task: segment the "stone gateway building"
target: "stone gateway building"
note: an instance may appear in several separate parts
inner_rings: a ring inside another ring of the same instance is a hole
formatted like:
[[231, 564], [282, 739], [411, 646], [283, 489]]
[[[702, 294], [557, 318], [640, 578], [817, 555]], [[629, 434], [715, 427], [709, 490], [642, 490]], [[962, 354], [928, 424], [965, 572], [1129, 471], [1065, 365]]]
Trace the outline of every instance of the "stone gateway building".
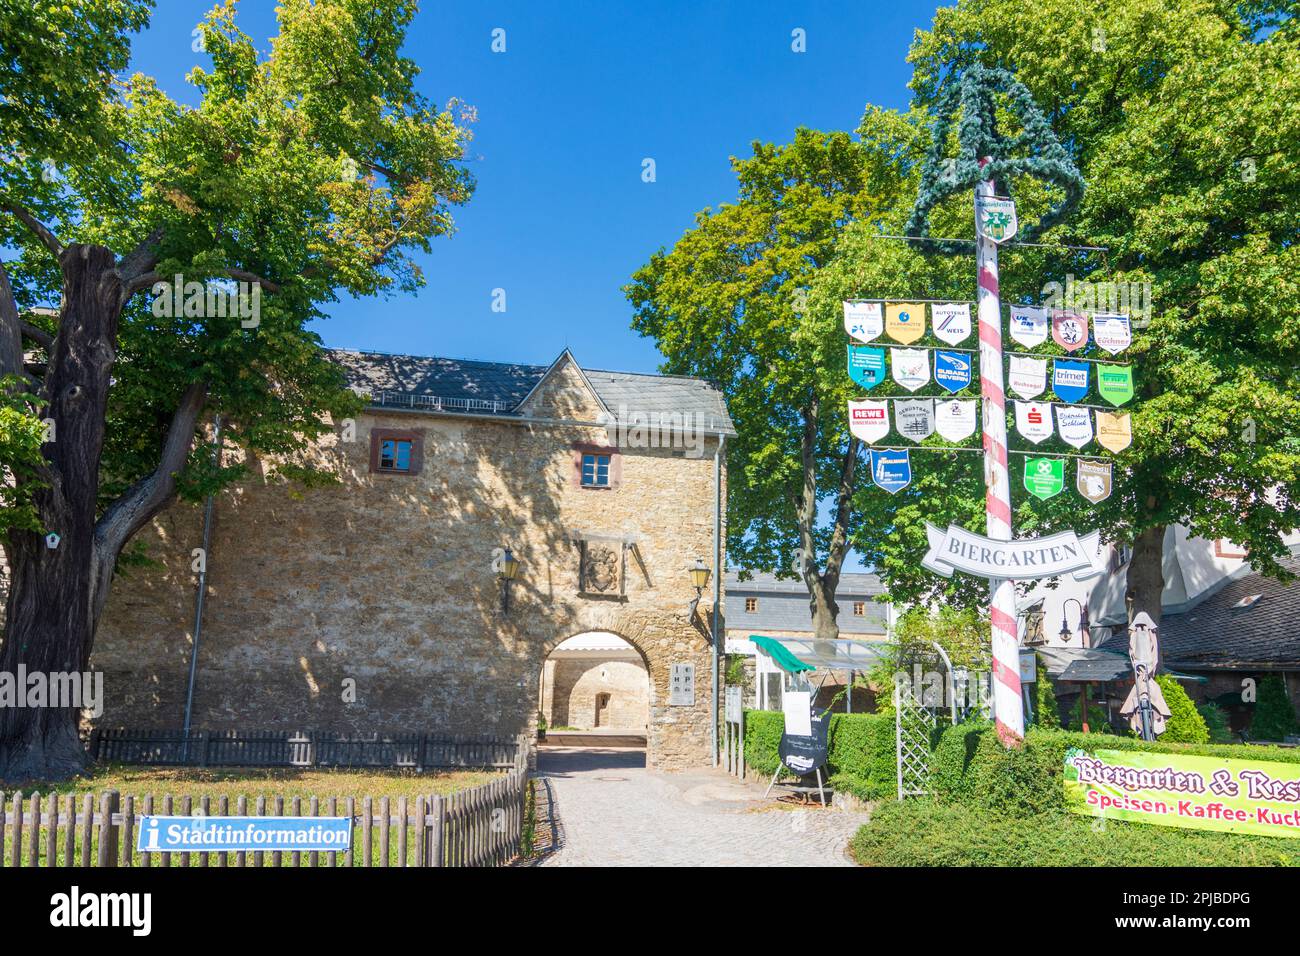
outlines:
[[[576, 635], [606, 631], [631, 644], [648, 677], [647, 762], [669, 770], [709, 761], [712, 654], [712, 589], [699, 596], [689, 571], [699, 561], [712, 569], [725, 498], [725, 438], [735, 433], [719, 392], [698, 379], [582, 369], [567, 349], [549, 368], [336, 350], [331, 354], [369, 404], [355, 422], [340, 422], [312, 451], [340, 482], [305, 492], [279, 480], [271, 463], [249, 461], [252, 477], [215, 497], [197, 658], [193, 728], [492, 734], [535, 733], [544, 665], [555, 646]], [[195, 645], [196, 551], [202, 545], [203, 509], [177, 503], [140, 534], [152, 564], [118, 574], [91, 662], [106, 675], [104, 727], [180, 728], [192, 651]], [[519, 561], [514, 581], [502, 581], [510, 559]], [[693, 676], [693, 694], [682, 693], [684, 677]]]

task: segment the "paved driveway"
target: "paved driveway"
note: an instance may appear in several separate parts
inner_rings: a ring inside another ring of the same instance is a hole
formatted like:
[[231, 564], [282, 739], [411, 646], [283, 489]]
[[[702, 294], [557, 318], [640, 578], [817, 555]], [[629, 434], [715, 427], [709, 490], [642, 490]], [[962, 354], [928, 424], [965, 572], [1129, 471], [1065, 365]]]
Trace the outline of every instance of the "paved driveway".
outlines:
[[647, 771], [642, 750], [546, 747], [539, 752], [538, 768], [552, 802], [551, 810], [558, 823], [558, 849], [543, 860], [543, 866], [852, 866], [844, 851], [851, 836], [867, 817], [867, 813], [815, 809], [803, 810], [763, 799], [763, 785], [740, 782], [720, 770], [707, 769], [672, 774]]

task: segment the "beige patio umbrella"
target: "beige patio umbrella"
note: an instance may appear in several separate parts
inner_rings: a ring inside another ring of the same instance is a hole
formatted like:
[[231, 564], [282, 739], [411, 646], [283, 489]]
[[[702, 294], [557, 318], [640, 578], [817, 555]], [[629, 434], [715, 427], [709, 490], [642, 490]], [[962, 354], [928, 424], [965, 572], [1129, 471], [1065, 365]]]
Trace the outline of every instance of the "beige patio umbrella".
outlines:
[[1139, 612], [1129, 627], [1129, 652], [1134, 672], [1134, 685], [1121, 708], [1121, 715], [1128, 718], [1130, 725], [1143, 739], [1150, 740], [1163, 733], [1171, 713], [1159, 686], [1153, 679], [1159, 663], [1158, 628], [1146, 612]]

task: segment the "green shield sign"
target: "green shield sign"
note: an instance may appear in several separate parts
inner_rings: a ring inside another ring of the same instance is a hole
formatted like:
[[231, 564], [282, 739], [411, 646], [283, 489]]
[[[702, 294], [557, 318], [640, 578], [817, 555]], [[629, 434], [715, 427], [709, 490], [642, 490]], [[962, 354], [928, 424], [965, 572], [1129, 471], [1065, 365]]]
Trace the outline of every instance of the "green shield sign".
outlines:
[[1098, 389], [1101, 397], [1114, 406], [1118, 407], [1124, 404], [1132, 398], [1134, 394], [1132, 371], [1131, 366], [1107, 365], [1098, 365]]
[[1064, 459], [1034, 458], [1026, 460], [1023, 479], [1026, 489], [1034, 496], [1045, 500], [1060, 493], [1064, 486]]

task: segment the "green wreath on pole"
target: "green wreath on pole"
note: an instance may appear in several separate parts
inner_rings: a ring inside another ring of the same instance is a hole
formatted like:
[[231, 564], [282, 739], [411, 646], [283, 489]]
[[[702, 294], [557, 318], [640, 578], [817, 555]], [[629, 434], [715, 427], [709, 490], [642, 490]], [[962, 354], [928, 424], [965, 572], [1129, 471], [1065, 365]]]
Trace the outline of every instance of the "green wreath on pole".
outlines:
[[[975, 65], [965, 70], [957, 83], [948, 87], [939, 98], [931, 148], [923, 165], [918, 195], [906, 228], [906, 236], [926, 240], [919, 244], [924, 251], [946, 254], [969, 253], [969, 241], [930, 238], [929, 212], [942, 200], [956, 192], [973, 190], [982, 180], [997, 180], [1004, 184], [1003, 195], [1010, 197], [1009, 180], [1014, 175], [1030, 175], [1063, 188], [1065, 196], [1034, 225], [1020, 227], [1019, 234], [1029, 242], [1063, 220], [1081, 200], [1085, 186], [1082, 175], [1033, 99], [1029, 90], [1006, 69]], [[1019, 118], [1022, 130], [1014, 137], [1001, 134], [996, 130], [994, 95], [1005, 94], [1009, 110]], [[958, 154], [954, 161], [944, 156], [952, 122], [959, 111]], [[987, 157], [991, 160], [981, 168], [980, 159]]]

